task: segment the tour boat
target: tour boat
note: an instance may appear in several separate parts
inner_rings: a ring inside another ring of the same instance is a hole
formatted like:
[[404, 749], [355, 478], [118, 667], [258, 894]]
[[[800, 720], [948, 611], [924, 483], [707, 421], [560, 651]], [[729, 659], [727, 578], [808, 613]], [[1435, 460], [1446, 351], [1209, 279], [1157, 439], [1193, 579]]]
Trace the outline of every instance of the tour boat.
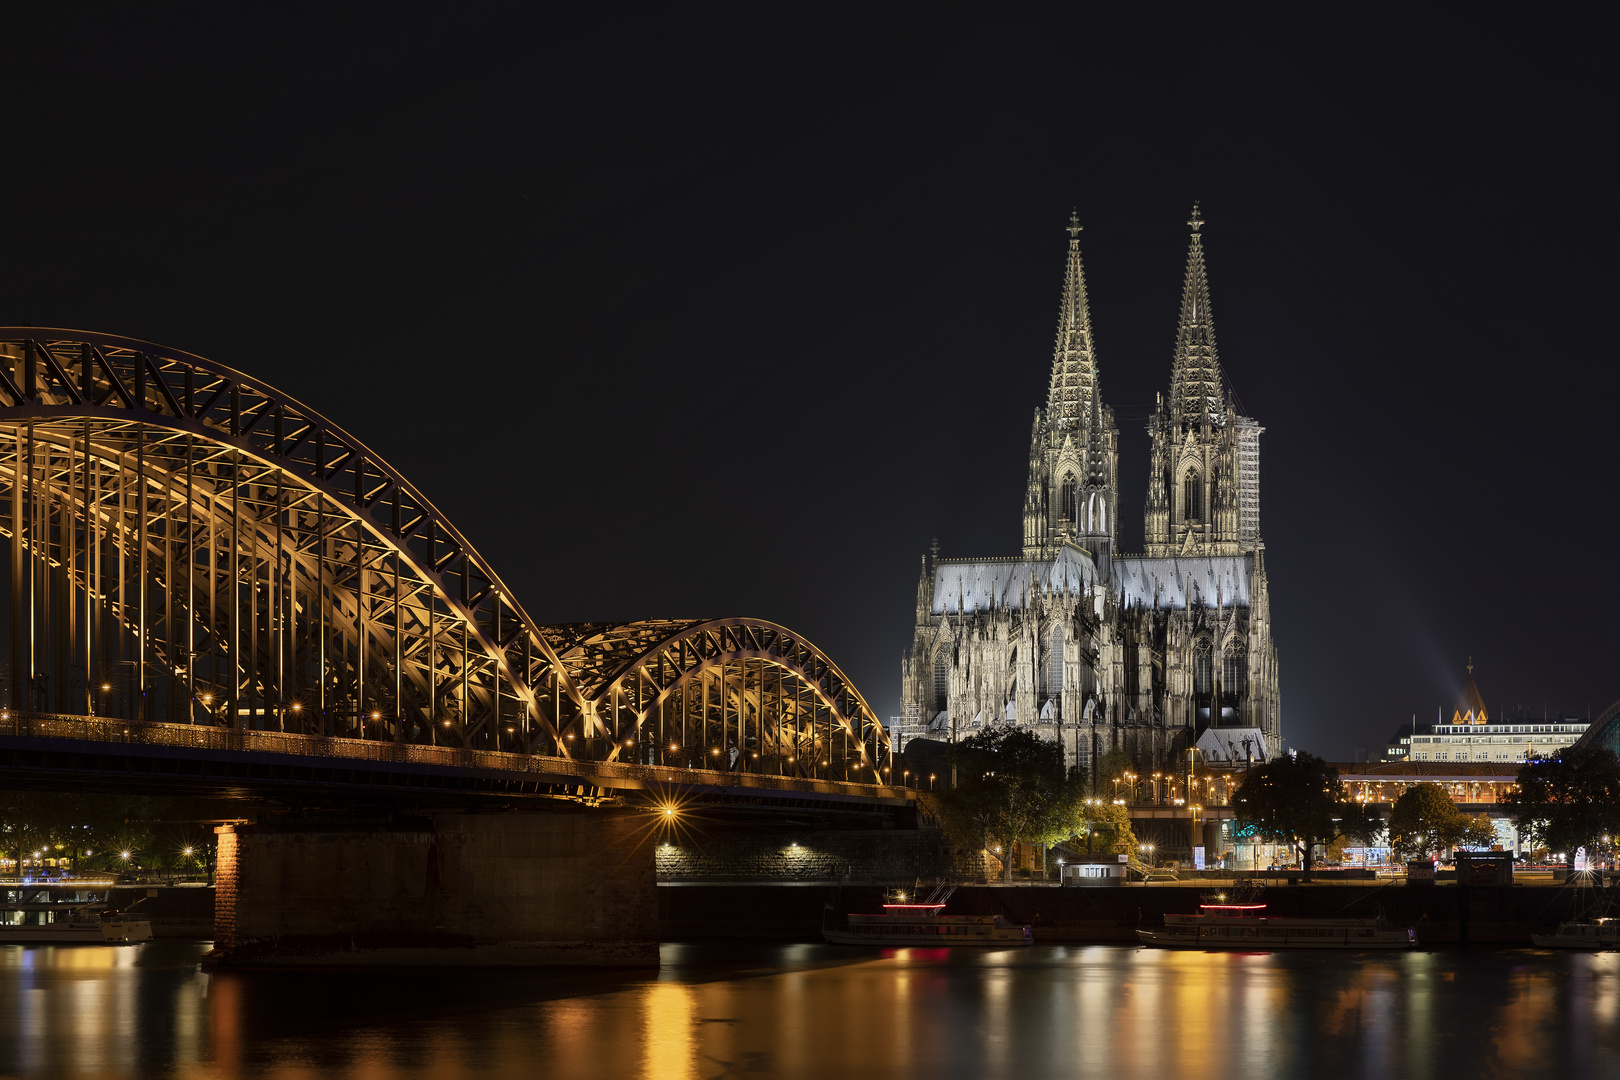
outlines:
[[116, 914], [102, 917], [79, 910], [73, 912], [71, 918], [47, 923], [0, 923], [0, 945], [9, 944], [132, 944], [150, 940], [152, 936], [150, 920], [144, 916]]
[[1349, 950], [1408, 948], [1417, 945], [1415, 930], [1391, 926], [1384, 918], [1321, 918], [1269, 917], [1264, 915], [1265, 903], [1204, 903], [1198, 915], [1166, 914], [1163, 930], [1136, 930], [1140, 940], [1149, 946], [1213, 950], [1324, 949]]
[[958, 945], [1027, 945], [1033, 942], [1031, 926], [1006, 923], [1001, 915], [943, 915], [944, 903], [885, 903], [883, 914], [849, 914], [847, 930], [823, 928], [822, 933], [828, 943], [854, 945], [904, 945], [926, 947]]
[[1560, 948], [1594, 950], [1602, 950], [1620, 947], [1620, 921], [1610, 917], [1598, 917], [1561, 922], [1555, 934], [1531, 934], [1534, 945], [1539, 948]]

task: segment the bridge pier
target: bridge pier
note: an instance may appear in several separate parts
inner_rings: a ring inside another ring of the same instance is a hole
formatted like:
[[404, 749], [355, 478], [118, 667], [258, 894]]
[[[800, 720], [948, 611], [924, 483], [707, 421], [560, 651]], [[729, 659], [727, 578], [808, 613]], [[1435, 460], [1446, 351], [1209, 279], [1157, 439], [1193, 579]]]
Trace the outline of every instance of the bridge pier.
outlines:
[[644, 812], [578, 807], [538, 811], [434, 812], [370, 824], [358, 821], [271, 823], [219, 828], [213, 963], [232, 966], [482, 966], [537, 965], [657, 966], [658, 944], [653, 831]]

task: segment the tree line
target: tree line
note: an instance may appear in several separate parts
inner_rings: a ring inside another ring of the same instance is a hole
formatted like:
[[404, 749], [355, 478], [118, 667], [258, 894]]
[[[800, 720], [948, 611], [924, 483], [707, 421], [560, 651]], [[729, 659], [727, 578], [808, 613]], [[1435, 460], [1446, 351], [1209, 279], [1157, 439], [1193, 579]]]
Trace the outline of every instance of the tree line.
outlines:
[[[1132, 853], [1138, 848], [1126, 808], [1108, 798], [1107, 786], [1131, 765], [1117, 750], [1099, 761], [1094, 780], [1079, 770], [1065, 770], [1059, 746], [1020, 729], [991, 729], [949, 747], [956, 783], [935, 798], [945, 831], [958, 846], [1000, 854], [1004, 880], [1012, 880], [1011, 853], [1017, 844], [1083, 844], [1089, 853]], [[1307, 752], [1280, 756], [1245, 773], [1232, 798], [1236, 833], [1291, 848], [1307, 880], [1316, 863], [1318, 850], [1348, 843], [1374, 846], [1386, 841], [1395, 857], [1405, 859], [1437, 855], [1458, 847], [1485, 849], [1496, 844], [1496, 831], [1489, 816], [1464, 814], [1439, 783], [1410, 783], [1391, 807], [1387, 822], [1377, 808], [1351, 796], [1334, 765]], [[1620, 758], [1605, 748], [1570, 748], [1553, 758], [1526, 763], [1506, 804], [1522, 839], [1555, 853], [1609, 850], [1620, 837]]]
[[46, 792], [26, 790], [0, 790], [0, 859], [10, 860], [9, 873], [16, 874], [26, 862], [36, 867], [52, 859], [57, 870], [68, 872], [119, 872], [146, 869], [182, 870], [206, 868], [216, 840], [209, 820], [231, 815], [216, 802], [187, 798], [116, 795], [82, 792]]

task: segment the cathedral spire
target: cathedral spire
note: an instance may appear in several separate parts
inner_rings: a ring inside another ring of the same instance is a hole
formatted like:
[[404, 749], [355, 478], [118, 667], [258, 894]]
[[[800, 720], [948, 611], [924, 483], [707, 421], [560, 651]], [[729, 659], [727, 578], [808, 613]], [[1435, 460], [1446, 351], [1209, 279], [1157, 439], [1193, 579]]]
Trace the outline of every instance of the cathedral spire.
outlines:
[[1089, 414], [1097, 387], [1097, 373], [1085, 281], [1078, 237], [1082, 229], [1076, 213], [1072, 211], [1067, 231], [1070, 237], [1047, 409], [1049, 421], [1061, 427], [1075, 427]]
[[1198, 421], [1207, 416], [1217, 424], [1225, 421], [1228, 405], [1216, 348], [1207, 274], [1200, 230], [1204, 222], [1196, 201], [1188, 224], [1192, 230], [1170, 384], [1170, 408], [1173, 418]]

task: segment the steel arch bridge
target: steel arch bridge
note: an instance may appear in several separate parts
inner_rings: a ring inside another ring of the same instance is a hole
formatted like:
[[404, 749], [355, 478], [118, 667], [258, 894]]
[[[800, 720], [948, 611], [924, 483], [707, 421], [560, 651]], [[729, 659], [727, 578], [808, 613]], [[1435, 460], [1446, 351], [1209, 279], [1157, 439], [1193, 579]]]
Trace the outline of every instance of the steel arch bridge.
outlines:
[[816, 645], [762, 619], [729, 619], [551, 626], [537, 624], [463, 535], [412, 485], [351, 434], [265, 382], [203, 358], [138, 340], [80, 331], [0, 327], [0, 531], [10, 547], [7, 702], [19, 714], [56, 713], [627, 763], [879, 783], [890, 759], [886, 732], [856, 688]]
[[1617, 700], [1605, 709], [1592, 723], [1574, 745], [1583, 748], [1603, 747], [1620, 755], [1620, 700]]

